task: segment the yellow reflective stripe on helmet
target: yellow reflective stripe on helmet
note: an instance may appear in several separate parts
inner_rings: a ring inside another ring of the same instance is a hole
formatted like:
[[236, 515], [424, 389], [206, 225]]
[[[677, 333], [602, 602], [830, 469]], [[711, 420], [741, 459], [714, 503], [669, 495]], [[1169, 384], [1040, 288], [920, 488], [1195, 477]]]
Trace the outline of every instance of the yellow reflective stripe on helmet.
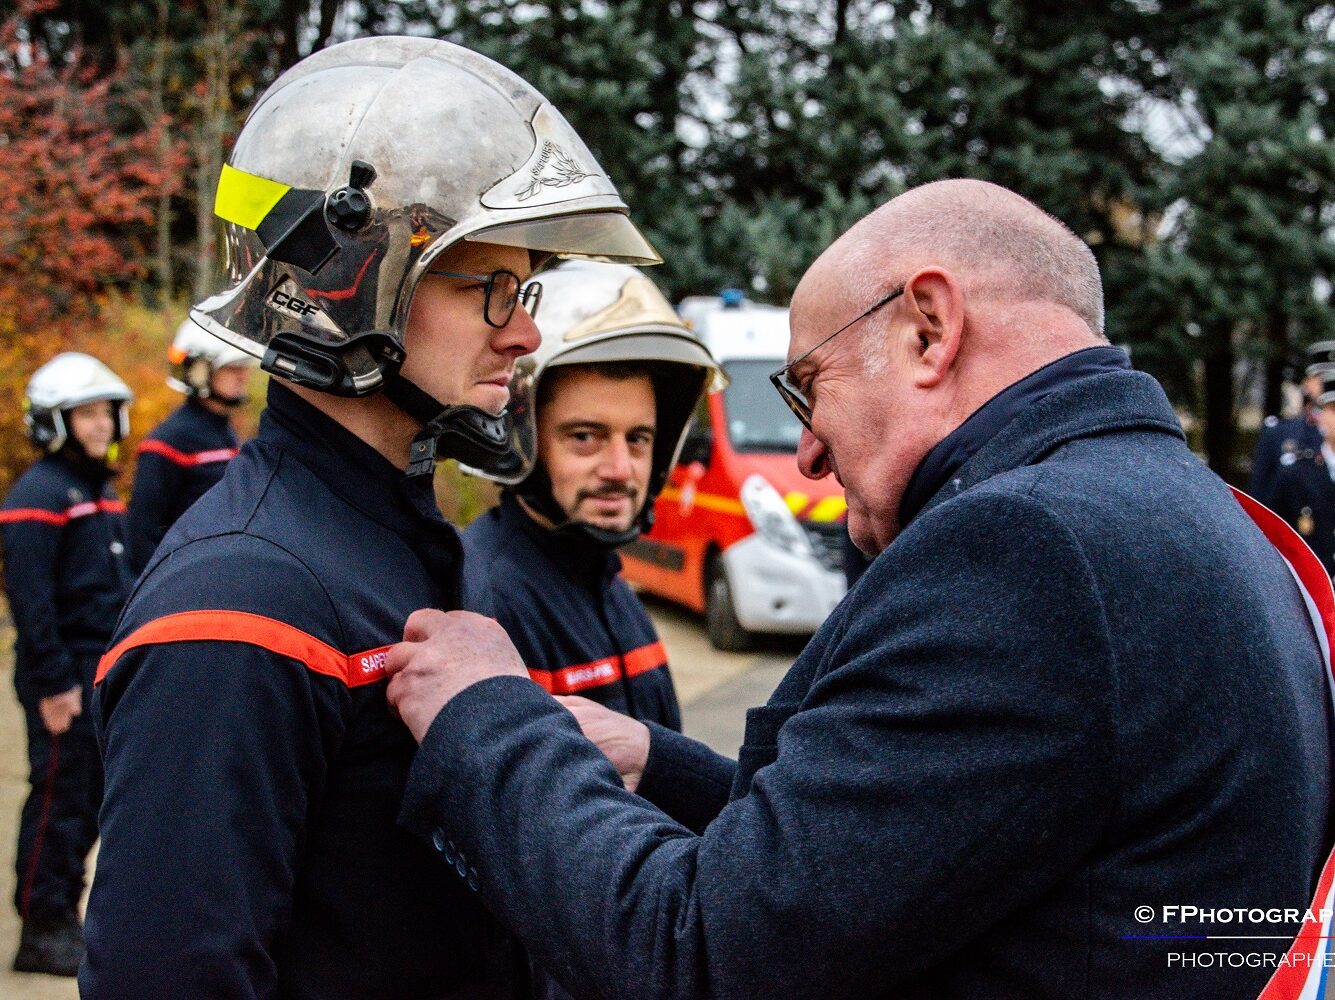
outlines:
[[825, 522], [837, 520], [847, 509], [846, 500], [840, 496], [830, 496], [817, 503], [809, 515], [808, 520], [815, 522]]
[[257, 229], [279, 201], [291, 190], [290, 186], [239, 170], [228, 165], [223, 165], [215, 200], [215, 215], [223, 220], [253, 231]]

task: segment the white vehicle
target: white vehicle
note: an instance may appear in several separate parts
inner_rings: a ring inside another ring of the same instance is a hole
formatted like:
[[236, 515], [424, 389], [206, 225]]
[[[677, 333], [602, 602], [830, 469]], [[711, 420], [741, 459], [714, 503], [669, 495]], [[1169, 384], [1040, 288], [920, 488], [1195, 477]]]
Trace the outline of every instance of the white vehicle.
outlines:
[[771, 386], [768, 376], [784, 364], [789, 338], [787, 309], [749, 303], [737, 292], [718, 297], [688, 297], [677, 307], [730, 377], [728, 388], [707, 395], [700, 405], [668, 484], [656, 500], [654, 529], [622, 549], [626, 576], [644, 589], [705, 613], [711, 643], [722, 650], [746, 650], [756, 633], [814, 633], [846, 591], [843, 564], [846, 506], [841, 488], [832, 476], [815, 482], [800, 475], [795, 456], [802, 427]]

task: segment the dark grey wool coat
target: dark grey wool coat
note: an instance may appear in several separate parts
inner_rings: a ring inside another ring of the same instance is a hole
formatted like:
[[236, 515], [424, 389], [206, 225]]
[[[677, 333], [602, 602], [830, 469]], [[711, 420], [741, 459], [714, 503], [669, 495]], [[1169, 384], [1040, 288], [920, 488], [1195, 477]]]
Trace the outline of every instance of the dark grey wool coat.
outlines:
[[[1331, 721], [1318, 644], [1290, 572], [1219, 481], [1188, 450], [1162, 389], [1143, 373], [1116, 370], [1073, 381], [1023, 410], [968, 462], [873, 565], [800, 656], [767, 705], [748, 713], [745, 744], [735, 764], [678, 735], [656, 728], [641, 794], [632, 796], [564, 710], [530, 681], [507, 676], [472, 685], [449, 703], [431, 726], [412, 771], [402, 820], [433, 839], [458, 872], [578, 998], [635, 998], [1202, 998], [1255, 997], [1271, 972], [1264, 965], [1185, 967], [1169, 953], [1284, 951], [1284, 942], [1145, 941], [1134, 935], [1293, 934], [1297, 925], [1163, 922], [1163, 906], [1305, 908], [1329, 843]], [[1155, 908], [1150, 922], [1137, 922], [1137, 907]]]

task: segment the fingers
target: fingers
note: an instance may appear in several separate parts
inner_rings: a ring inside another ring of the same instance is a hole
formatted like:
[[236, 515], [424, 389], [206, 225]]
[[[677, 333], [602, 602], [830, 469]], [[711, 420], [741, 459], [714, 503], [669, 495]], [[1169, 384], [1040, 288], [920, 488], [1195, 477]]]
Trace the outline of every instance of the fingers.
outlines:
[[449, 615], [433, 607], [416, 611], [410, 615], [405, 624], [404, 631], [404, 642], [419, 642], [424, 641], [447, 624]]

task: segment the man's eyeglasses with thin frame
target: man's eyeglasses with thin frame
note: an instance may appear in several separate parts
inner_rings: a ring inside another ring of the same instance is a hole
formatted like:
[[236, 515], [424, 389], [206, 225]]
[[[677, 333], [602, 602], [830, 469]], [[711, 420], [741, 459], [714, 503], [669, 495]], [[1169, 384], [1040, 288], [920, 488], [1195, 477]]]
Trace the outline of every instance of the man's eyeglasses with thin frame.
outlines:
[[901, 295], [905, 290], [904, 286], [900, 286], [883, 297], [855, 318], [823, 339], [811, 348], [769, 376], [771, 382], [790, 409], [806, 429], [810, 432], [812, 409], [805, 390], [789, 380], [790, 371], [839, 334], [860, 322]]
[[485, 282], [484, 320], [493, 328], [503, 328], [509, 323], [517, 305], [522, 304], [531, 318], [536, 316], [542, 295], [542, 284], [534, 280], [523, 285], [517, 275], [508, 270], [499, 269], [489, 274], [475, 274], [434, 270], [427, 270], [428, 274]]

